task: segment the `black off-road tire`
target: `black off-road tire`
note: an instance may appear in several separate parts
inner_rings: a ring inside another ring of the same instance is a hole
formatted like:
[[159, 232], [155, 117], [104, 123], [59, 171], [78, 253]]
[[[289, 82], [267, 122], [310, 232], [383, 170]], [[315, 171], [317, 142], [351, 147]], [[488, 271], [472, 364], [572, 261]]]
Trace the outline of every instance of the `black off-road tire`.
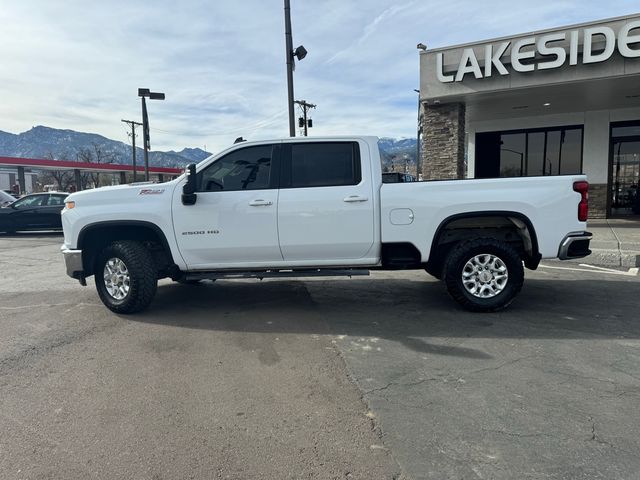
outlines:
[[[113, 242], [101, 251], [97, 257], [94, 268], [94, 276], [98, 295], [106, 307], [116, 313], [127, 314], [141, 311], [148, 307], [155, 295], [157, 288], [157, 270], [151, 253], [139, 242], [127, 240]], [[129, 274], [129, 291], [123, 299], [115, 299], [107, 290], [103, 274], [106, 262], [112, 258], [120, 259], [125, 264]]]
[[[506, 308], [514, 299], [521, 290], [524, 280], [524, 268], [519, 253], [507, 243], [488, 237], [462, 241], [451, 249], [445, 261], [443, 272], [444, 280], [448, 291], [452, 298], [466, 309], [475, 312], [494, 312]], [[508, 278], [501, 292], [490, 298], [479, 298], [468, 291], [463, 284], [462, 277], [463, 270], [468, 261], [478, 255], [491, 254], [501, 260], [507, 268]]]

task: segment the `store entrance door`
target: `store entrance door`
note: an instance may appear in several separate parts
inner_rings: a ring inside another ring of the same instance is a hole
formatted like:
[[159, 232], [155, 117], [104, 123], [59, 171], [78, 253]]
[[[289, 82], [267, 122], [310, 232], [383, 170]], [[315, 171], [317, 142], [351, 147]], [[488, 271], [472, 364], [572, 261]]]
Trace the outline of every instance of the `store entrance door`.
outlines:
[[611, 171], [610, 196], [611, 216], [640, 215], [640, 121], [636, 122], [630, 122], [612, 123], [611, 128]]

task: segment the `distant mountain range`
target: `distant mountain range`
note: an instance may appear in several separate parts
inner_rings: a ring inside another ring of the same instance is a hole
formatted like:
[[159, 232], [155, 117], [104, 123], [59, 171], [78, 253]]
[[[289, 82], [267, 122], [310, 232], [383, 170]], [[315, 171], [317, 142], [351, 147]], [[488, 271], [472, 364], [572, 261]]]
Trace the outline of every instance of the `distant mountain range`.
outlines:
[[402, 165], [406, 163], [410, 166], [415, 166], [417, 157], [417, 140], [414, 138], [404, 138], [398, 139], [383, 137], [379, 139], [379, 146], [381, 153], [383, 166], [391, 166], [391, 164]]
[[[36, 126], [26, 132], [15, 134], [0, 131], [0, 156], [31, 158], [51, 158], [59, 160], [79, 160], [83, 152], [91, 152], [95, 158], [97, 149], [106, 161], [111, 163], [132, 164], [132, 154], [131, 145], [96, 134], [50, 128], [43, 126]], [[181, 151], [150, 151], [149, 160], [152, 165], [162, 167], [173, 167], [180, 168], [189, 163], [200, 161], [212, 155], [199, 148], [186, 148]], [[143, 148], [136, 147], [137, 161], [141, 164], [143, 160]]]
[[[95, 157], [98, 150], [104, 161], [114, 163], [131, 164], [131, 146], [126, 143], [110, 139], [97, 134], [58, 129], [42, 126], [37, 126], [25, 132], [16, 134], [0, 131], [0, 156], [31, 158], [50, 158], [60, 160], [79, 160], [84, 155], [91, 154]], [[381, 138], [379, 144], [385, 166], [394, 163], [407, 164], [415, 164], [416, 156], [416, 139], [412, 138], [395, 139], [391, 138]], [[185, 148], [180, 151], [150, 151], [150, 163], [155, 166], [181, 168], [190, 163], [196, 163], [212, 155], [199, 148]], [[137, 159], [141, 164], [143, 160], [143, 148], [136, 147]]]

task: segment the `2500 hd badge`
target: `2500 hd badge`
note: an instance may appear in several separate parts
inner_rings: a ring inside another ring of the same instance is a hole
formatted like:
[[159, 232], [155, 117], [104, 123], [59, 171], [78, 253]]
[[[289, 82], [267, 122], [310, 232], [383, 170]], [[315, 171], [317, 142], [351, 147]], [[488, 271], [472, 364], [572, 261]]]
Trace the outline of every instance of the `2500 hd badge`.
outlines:
[[215, 234], [220, 234], [219, 230], [202, 230], [198, 231], [185, 231], [180, 234], [184, 235], [196, 235]]

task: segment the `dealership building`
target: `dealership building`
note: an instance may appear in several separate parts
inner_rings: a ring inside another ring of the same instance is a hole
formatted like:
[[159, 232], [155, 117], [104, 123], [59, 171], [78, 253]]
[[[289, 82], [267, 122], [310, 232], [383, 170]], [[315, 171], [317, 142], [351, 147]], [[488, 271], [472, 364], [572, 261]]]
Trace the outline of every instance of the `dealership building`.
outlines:
[[591, 185], [590, 204], [592, 217], [624, 216], [639, 213], [640, 197], [640, 14], [442, 48], [423, 50], [420, 56], [421, 146], [422, 175], [425, 179], [470, 178], [558, 175], [585, 173]]

